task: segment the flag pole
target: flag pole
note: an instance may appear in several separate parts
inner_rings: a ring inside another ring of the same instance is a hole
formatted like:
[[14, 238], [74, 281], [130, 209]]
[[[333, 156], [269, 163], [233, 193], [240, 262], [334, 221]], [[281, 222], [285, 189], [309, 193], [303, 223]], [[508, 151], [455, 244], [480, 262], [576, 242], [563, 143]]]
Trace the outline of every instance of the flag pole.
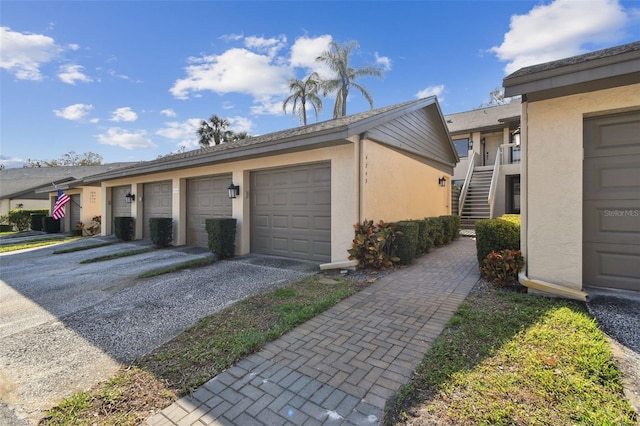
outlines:
[[[69, 197], [71, 202], [78, 206], [80, 208], [82, 208], [82, 206], [76, 202], [70, 197]], [[57, 190], [60, 190], [56, 184], [52, 182], [53, 183], [51, 183], [53, 187]]]

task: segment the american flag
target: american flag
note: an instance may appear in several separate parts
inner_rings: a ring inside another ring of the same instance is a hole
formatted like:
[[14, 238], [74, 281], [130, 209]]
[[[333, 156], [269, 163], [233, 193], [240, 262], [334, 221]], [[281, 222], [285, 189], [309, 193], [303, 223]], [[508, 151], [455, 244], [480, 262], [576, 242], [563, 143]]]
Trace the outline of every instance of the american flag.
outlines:
[[58, 189], [58, 194], [53, 210], [52, 217], [57, 220], [65, 216], [65, 205], [71, 201], [70, 197], [64, 193], [61, 189]]

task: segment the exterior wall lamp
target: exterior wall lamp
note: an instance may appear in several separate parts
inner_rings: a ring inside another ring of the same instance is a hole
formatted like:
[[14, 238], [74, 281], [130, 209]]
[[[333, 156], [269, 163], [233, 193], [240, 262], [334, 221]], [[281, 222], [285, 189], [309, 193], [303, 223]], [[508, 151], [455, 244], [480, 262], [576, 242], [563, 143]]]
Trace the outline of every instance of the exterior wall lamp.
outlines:
[[129, 193], [125, 195], [125, 199], [127, 204], [130, 204], [134, 202], [135, 200], [135, 194], [131, 194], [129, 191]]
[[512, 143], [515, 143], [516, 145], [520, 145], [520, 128], [517, 128], [512, 134]]
[[444, 176], [438, 179], [439, 186], [444, 187], [446, 186], [446, 177]]
[[468, 148], [469, 151], [472, 151], [473, 149], [473, 140], [471, 139], [469, 139]]
[[228, 189], [228, 198], [230, 199], [234, 199], [239, 195], [240, 187], [231, 183], [227, 189]]

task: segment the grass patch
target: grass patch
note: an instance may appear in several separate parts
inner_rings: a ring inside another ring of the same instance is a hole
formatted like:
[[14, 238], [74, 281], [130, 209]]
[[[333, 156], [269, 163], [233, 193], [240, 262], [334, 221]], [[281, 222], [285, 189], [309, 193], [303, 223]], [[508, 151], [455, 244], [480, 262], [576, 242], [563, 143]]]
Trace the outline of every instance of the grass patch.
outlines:
[[0, 245], [0, 253], [10, 252], [15, 251], [46, 246], [74, 241], [80, 238], [76, 237], [72, 238], [46, 238], [28, 241], [23, 242], [15, 244], [6, 244]]
[[112, 242], [106, 242], [98, 243], [90, 245], [59, 250], [54, 251], [53, 254], [64, 254], [69, 253], [98, 248], [115, 244], [116, 242], [110, 241]]
[[386, 424], [413, 424], [418, 418], [422, 425], [434, 420], [438, 424], [482, 424], [501, 425], [544, 424], [637, 425], [636, 414], [623, 396], [620, 372], [616, 367], [605, 337], [581, 304], [575, 302], [535, 297], [514, 293], [488, 290], [470, 295], [459, 308], [443, 333], [434, 343], [416, 371], [414, 378], [402, 388], [386, 417]]
[[174, 272], [185, 269], [190, 268], [205, 266], [215, 263], [216, 260], [214, 256], [210, 256], [203, 258], [190, 260], [176, 265], [166, 267], [143, 273], [137, 276], [139, 279], [152, 277], [160, 275]]
[[99, 262], [111, 260], [141, 254], [150, 252], [155, 250], [154, 246], [145, 248], [116, 253], [111, 254], [83, 260], [84, 261], [78, 262], [81, 264], [86, 264]]
[[[47, 414], [41, 424], [50, 425], [134, 425], [170, 404], [175, 399], [193, 390], [240, 360], [262, 348], [265, 344], [369, 285], [338, 278], [332, 283], [320, 282], [321, 276], [313, 276], [278, 288], [270, 292], [253, 296], [242, 300], [213, 315], [204, 318], [175, 338], [136, 362], [135, 366], [124, 369], [110, 381], [89, 392], [80, 392], [65, 400]], [[130, 379], [136, 386], [128, 385]], [[130, 392], [131, 387], [138, 390]]]

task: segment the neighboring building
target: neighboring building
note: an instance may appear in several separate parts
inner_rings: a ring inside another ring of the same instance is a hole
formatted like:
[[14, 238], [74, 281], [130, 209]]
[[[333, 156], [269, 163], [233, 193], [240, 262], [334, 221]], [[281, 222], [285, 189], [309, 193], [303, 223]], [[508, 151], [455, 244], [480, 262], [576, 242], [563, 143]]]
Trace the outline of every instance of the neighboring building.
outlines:
[[[436, 98], [431, 97], [323, 122], [174, 155], [85, 179], [85, 183], [102, 183], [102, 234], [113, 234], [113, 217], [130, 216], [135, 218], [135, 239], [149, 239], [149, 219], [153, 217], [173, 217], [175, 245], [207, 246], [205, 219], [211, 217], [233, 217], [238, 220], [236, 254], [244, 254], [252, 252], [313, 260], [323, 263], [347, 261], [354, 234], [353, 225], [365, 219], [392, 221], [450, 214], [450, 177], [458, 159]], [[235, 200], [228, 197], [229, 186], [239, 186]], [[124, 203], [124, 194], [136, 195], [132, 204]]]
[[[105, 165], [87, 166], [69, 166], [18, 168], [7, 169], [0, 171], [0, 215], [6, 215], [10, 210], [17, 209], [52, 209], [57, 194], [54, 190], [54, 184], [63, 189], [72, 197], [73, 202], [66, 205], [66, 215], [61, 224], [61, 230], [68, 230], [73, 229], [78, 221], [88, 224], [94, 216], [100, 215], [100, 206], [95, 203], [101, 189], [97, 187], [76, 187], [72, 185], [80, 185], [80, 180], [87, 176], [112, 170], [132, 164], [130, 163], [114, 163]], [[67, 192], [67, 188], [74, 188]]]
[[524, 68], [506, 77], [504, 83], [506, 96], [522, 95], [522, 250], [527, 262], [520, 282], [534, 289], [577, 298], [586, 298], [584, 287], [601, 287], [640, 291], [640, 41], [578, 56]]
[[519, 142], [520, 120], [520, 100], [516, 99], [508, 104], [483, 108], [444, 116], [460, 160], [454, 171], [453, 182], [453, 211], [461, 216], [464, 227], [472, 227], [476, 220], [497, 217], [507, 213], [520, 213], [520, 147]]

